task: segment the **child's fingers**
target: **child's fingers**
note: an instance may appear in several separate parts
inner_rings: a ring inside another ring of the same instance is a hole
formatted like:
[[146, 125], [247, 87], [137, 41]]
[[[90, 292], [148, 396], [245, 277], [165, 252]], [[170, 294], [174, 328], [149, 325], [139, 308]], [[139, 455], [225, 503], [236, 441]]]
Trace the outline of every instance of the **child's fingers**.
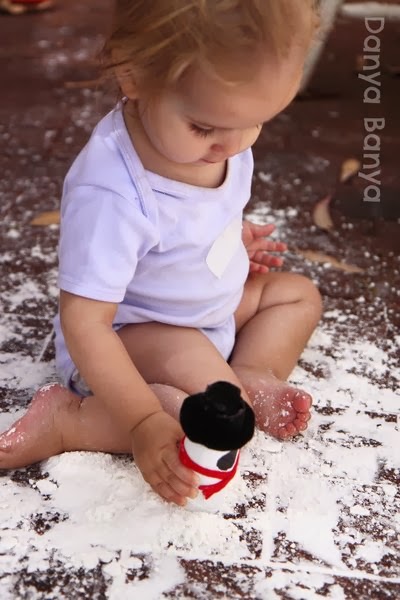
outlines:
[[287, 246], [286, 244], [282, 242], [269, 240], [265, 240], [263, 244], [262, 245], [264, 250], [268, 251], [277, 252], [283, 252], [287, 250]]
[[173, 490], [178, 494], [183, 496], [192, 498], [196, 497], [198, 489], [197, 488], [199, 484], [199, 478], [197, 474], [183, 465], [181, 463], [177, 452], [170, 451], [164, 457], [164, 466], [167, 471], [163, 473], [164, 480], [166, 480]]
[[266, 257], [265, 256], [264, 264], [270, 267], [279, 267], [283, 265], [284, 261], [284, 259], [280, 257], [274, 256], [270, 256], [270, 255]]
[[172, 471], [164, 463], [152, 476], [149, 482], [154, 491], [155, 491], [166, 500], [181, 506], [185, 505], [187, 498], [195, 498], [197, 494], [197, 487], [186, 484]]
[[197, 495], [197, 486], [190, 486], [177, 477], [174, 473], [171, 472], [167, 480], [167, 483], [176, 494], [186, 498], [195, 498]]
[[269, 272], [269, 268], [267, 266], [259, 264], [259, 263], [251, 261], [249, 270], [252, 274], [253, 273], [265, 274]]
[[255, 263], [266, 267], [277, 266], [282, 266], [284, 259], [281, 257], [266, 254], [262, 251], [257, 251], [254, 255], [251, 260]]
[[177, 450], [171, 449], [164, 454], [163, 459], [164, 464], [168, 467], [170, 471], [174, 473], [177, 477], [179, 479], [188, 486], [196, 488], [198, 484], [199, 480], [198, 475], [191, 470], [184, 466], [181, 462], [179, 458]]
[[247, 247], [248, 252], [256, 251], [271, 252], [284, 252], [287, 250], [287, 246], [285, 243], [272, 241], [273, 240], [269, 240], [262, 238], [257, 238], [252, 244]]
[[164, 465], [144, 478], [154, 491], [166, 500], [179, 505], [185, 505], [187, 497], [195, 497], [197, 493], [197, 488], [185, 484], [180, 480]]
[[270, 235], [274, 230], [275, 232], [276, 226], [273, 224], [267, 224], [263, 225], [255, 224], [250, 222], [250, 223], [254, 233], [256, 231], [257, 235]]
[[288, 248], [287, 244], [283, 242], [278, 241], [276, 242], [275, 243], [276, 247], [276, 251], [283, 252], [287, 251], [288, 249]]
[[195, 474], [189, 470], [190, 479], [190, 483], [183, 480], [173, 471], [165, 463], [158, 469], [158, 476], [178, 495], [185, 497], [195, 497], [197, 492], [197, 488], [196, 484], [193, 484], [194, 477], [191, 477]]
[[156, 485], [151, 486], [153, 490], [163, 498], [169, 502], [173, 502], [179, 506], [184, 506], [186, 503], [186, 498], [183, 496], [178, 494], [173, 490], [169, 484], [163, 481], [159, 481]]

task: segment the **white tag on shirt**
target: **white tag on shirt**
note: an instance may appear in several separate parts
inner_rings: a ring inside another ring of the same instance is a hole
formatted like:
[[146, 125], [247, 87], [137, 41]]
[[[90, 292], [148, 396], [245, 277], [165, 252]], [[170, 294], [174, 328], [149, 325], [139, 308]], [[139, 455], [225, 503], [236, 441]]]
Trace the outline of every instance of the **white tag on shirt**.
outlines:
[[239, 217], [232, 221], [219, 237], [213, 244], [206, 258], [206, 262], [210, 270], [216, 277], [221, 278], [238, 248], [241, 241], [242, 229], [242, 219], [240, 215]]

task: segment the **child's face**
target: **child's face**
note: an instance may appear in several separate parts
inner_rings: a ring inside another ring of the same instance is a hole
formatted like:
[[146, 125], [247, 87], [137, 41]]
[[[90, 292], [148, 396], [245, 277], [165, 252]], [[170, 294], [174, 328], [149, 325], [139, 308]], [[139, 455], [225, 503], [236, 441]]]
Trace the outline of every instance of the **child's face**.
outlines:
[[251, 146], [259, 136], [262, 124], [270, 120], [279, 113], [291, 102], [298, 90], [302, 75], [303, 61], [293, 56], [281, 66], [266, 63], [261, 65], [257, 76], [250, 83], [235, 85], [226, 84], [198, 70], [184, 77], [177, 91], [164, 92], [157, 100], [138, 98], [138, 111], [143, 129], [150, 144], [164, 158], [176, 164], [188, 164], [202, 166], [212, 163], [221, 162]]

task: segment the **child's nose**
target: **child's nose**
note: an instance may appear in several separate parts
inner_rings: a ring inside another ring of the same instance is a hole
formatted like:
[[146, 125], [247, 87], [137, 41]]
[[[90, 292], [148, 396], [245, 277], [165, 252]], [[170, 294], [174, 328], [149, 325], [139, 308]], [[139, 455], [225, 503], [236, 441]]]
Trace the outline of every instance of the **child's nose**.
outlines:
[[241, 139], [241, 133], [230, 132], [222, 138], [218, 143], [214, 143], [211, 147], [211, 149], [215, 154], [220, 155], [229, 156], [234, 155], [238, 153], [240, 149]]

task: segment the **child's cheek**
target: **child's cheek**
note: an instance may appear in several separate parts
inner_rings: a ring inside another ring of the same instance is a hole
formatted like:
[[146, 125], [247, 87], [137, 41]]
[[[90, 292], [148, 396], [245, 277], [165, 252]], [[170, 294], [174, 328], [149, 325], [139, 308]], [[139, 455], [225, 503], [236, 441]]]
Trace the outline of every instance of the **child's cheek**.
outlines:
[[243, 139], [243, 146], [242, 151], [250, 147], [255, 143], [259, 136], [261, 132], [262, 128], [253, 128], [246, 133]]
[[205, 155], [206, 151], [205, 144], [192, 139], [190, 135], [177, 135], [176, 132], [169, 136], [168, 142], [164, 147], [165, 152], [170, 160], [177, 163], [183, 164], [197, 161]]

